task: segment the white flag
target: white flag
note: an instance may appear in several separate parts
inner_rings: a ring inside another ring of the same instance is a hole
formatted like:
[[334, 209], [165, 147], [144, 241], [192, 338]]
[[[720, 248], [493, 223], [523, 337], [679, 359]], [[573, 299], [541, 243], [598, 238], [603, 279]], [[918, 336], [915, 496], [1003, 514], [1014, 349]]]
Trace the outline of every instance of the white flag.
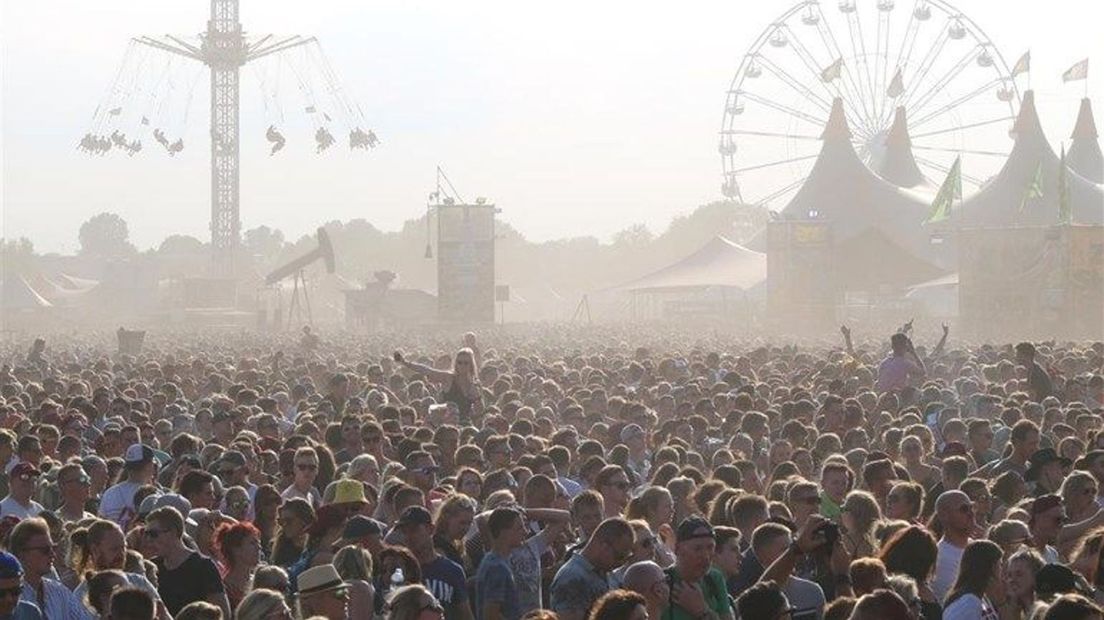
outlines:
[[824, 83], [829, 83], [839, 78], [842, 75], [843, 59], [844, 58], [840, 57], [832, 63], [821, 72], [821, 78]]
[[1019, 75], [1030, 71], [1030, 49], [1021, 56], [1014, 66], [1011, 72], [1012, 77], [1015, 77]]
[[887, 88], [886, 96], [890, 98], [896, 98], [904, 93], [904, 87], [901, 67], [900, 69], [899, 67]]
[[1087, 79], [1088, 73], [1088, 67], [1089, 59], [1087, 58], [1074, 65], [1062, 75], [1063, 82], [1075, 81]]

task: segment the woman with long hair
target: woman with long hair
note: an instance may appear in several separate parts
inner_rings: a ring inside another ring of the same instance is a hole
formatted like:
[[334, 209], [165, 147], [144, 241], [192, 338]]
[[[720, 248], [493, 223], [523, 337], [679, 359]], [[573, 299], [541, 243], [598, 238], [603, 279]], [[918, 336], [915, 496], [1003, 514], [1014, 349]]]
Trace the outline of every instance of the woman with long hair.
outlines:
[[658, 565], [665, 567], [674, 563], [674, 556], [672, 550], [675, 540], [675, 535], [672, 523], [674, 515], [674, 500], [670, 491], [662, 486], [649, 486], [638, 496], [630, 500], [626, 508], [626, 520], [641, 519], [646, 521], [651, 531], [658, 535], [656, 551]]
[[309, 501], [301, 498], [294, 498], [284, 502], [278, 511], [278, 527], [275, 531], [270, 562], [276, 565], [286, 567], [294, 563], [303, 553], [308, 528], [313, 524], [316, 518], [315, 512]]
[[375, 611], [375, 587], [371, 584], [372, 576], [372, 559], [370, 553], [365, 549], [356, 545], [347, 545], [338, 550], [333, 559], [333, 564], [339, 575], [349, 587], [348, 612], [348, 618], [370, 618]]
[[279, 493], [273, 485], [269, 484], [259, 486], [254, 497], [254, 514], [252, 523], [259, 530], [261, 545], [266, 557], [272, 557], [273, 546], [277, 523], [277, 518], [282, 501]]
[[996, 618], [998, 614], [997, 605], [1005, 604], [1004, 586], [1001, 573], [1002, 552], [998, 544], [985, 540], [974, 540], [967, 545], [962, 556], [957, 577], [946, 598], [943, 616], [944, 620], [980, 620], [984, 618]]
[[1104, 528], [1096, 528], [1082, 537], [1070, 556], [1071, 558], [1070, 566], [1084, 577], [1094, 588], [1104, 586], [1104, 545]]
[[1093, 475], [1085, 471], [1079, 470], [1074, 470], [1064, 479], [1058, 493], [1062, 498], [1067, 515], [1068, 522], [1077, 523], [1085, 520], [1094, 515], [1099, 508], [1097, 503], [1098, 485]]
[[888, 575], [903, 574], [912, 578], [916, 583], [920, 598], [924, 618], [939, 618], [941, 605], [931, 588], [931, 581], [934, 573], [938, 552], [937, 542], [930, 532], [922, 526], [911, 525], [900, 530], [889, 539], [879, 552], [878, 557], [886, 567]]
[[881, 519], [880, 509], [873, 495], [865, 491], [856, 490], [848, 493], [841, 507], [841, 524], [845, 532], [843, 540], [853, 558], [867, 557], [875, 555], [878, 548], [874, 533]]
[[478, 371], [475, 353], [470, 347], [463, 347], [455, 354], [452, 370], [441, 370], [425, 365], [406, 361], [401, 352], [396, 351], [393, 356], [395, 361], [407, 368], [424, 375], [431, 381], [445, 387], [439, 397], [442, 402], [452, 403], [457, 407], [459, 424], [468, 425], [473, 414], [480, 413], [482, 406], [482, 389], [478, 382]]
[[435, 548], [444, 556], [462, 566], [466, 565], [463, 540], [474, 520], [477, 510], [476, 501], [467, 495], [460, 493], [454, 493], [445, 497], [438, 506], [434, 520], [435, 526], [435, 532], [433, 538]]
[[1045, 564], [1045, 560], [1036, 550], [1025, 547], [1013, 554], [1010, 558], [1005, 569], [1004, 579], [1008, 599], [1014, 603], [1019, 617], [1024, 618], [1031, 617], [1035, 600], [1035, 577], [1038, 572]]
[[223, 580], [230, 608], [234, 610], [249, 591], [253, 573], [260, 561], [261, 557], [260, 532], [255, 526], [247, 522], [223, 523], [216, 531], [214, 537], [214, 547], [221, 563]]

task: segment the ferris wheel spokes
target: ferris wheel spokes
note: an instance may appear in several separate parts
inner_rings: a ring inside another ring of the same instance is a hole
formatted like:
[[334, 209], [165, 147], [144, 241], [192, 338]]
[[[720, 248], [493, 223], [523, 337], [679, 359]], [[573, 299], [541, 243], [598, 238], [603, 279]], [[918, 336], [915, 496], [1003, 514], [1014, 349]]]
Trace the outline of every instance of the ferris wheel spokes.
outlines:
[[[914, 129], [919, 127], [927, 122], [938, 118], [945, 113], [949, 112], [984, 93], [1002, 82], [1001, 78], [995, 78], [975, 90], [960, 97], [910, 122], [910, 126]], [[921, 107], [916, 109], [916, 113], [924, 109]]]
[[815, 117], [811, 115], [786, 105], [775, 102], [747, 91], [741, 91], [739, 94], [752, 101], [803, 120], [812, 124], [815, 126], [822, 127], [826, 124], [827, 120]]
[[916, 95], [918, 88], [911, 93], [906, 93], [905, 103], [915, 114], [922, 110], [952, 81], [968, 67], [975, 58], [977, 46], [966, 52], [963, 56], [954, 66], [941, 76], [929, 87], [922, 94]]
[[[858, 100], [862, 108], [862, 114], [855, 114], [851, 122], [855, 125], [868, 125], [871, 114], [867, 106], [867, 99], [862, 95], [862, 91], [856, 78], [857, 69], [852, 68], [851, 63], [843, 62], [841, 70], [841, 79], [849, 96], [844, 99], [853, 98]], [[844, 55], [827, 21], [819, 4], [816, 4], [817, 10], [820, 18], [816, 24], [817, 30], [823, 44], [833, 58], [844, 58]], [[853, 103], [850, 107], [857, 112], [856, 107]]]
[[783, 69], [765, 57], [759, 57], [760, 65], [775, 75], [788, 86], [797, 92], [807, 97], [810, 101], [824, 112], [827, 113], [831, 110], [831, 103], [823, 99], [806, 86]]
[[[784, 24], [786, 31], [790, 33], [791, 48], [809, 72], [813, 81], [821, 86], [824, 90], [833, 100], [838, 97], [843, 101], [850, 117], [858, 119], [862, 117], [851, 101], [851, 97], [842, 95], [839, 86], [835, 84], [836, 80], [831, 81], [835, 87], [834, 91], [829, 87], [829, 83], [824, 81], [822, 74], [823, 69], [817, 67], [815, 59], [805, 46], [788, 25]], [[809, 24], [816, 25], [820, 21]]]
[[921, 138], [944, 134], [957, 131], [976, 128], [996, 123], [1012, 120], [1016, 118], [1013, 114], [996, 118], [948, 128], [910, 135], [913, 141]]

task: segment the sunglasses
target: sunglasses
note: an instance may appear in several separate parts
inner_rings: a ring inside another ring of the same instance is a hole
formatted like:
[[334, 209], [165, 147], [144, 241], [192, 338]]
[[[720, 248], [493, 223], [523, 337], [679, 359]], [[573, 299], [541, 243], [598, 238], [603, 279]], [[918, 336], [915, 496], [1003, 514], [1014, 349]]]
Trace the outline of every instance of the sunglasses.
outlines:
[[148, 528], [143, 531], [145, 536], [152, 540], [156, 540], [160, 535], [164, 533], [164, 531], [153, 529]]
[[53, 554], [57, 546], [52, 544], [47, 545], [42, 545], [38, 546], [24, 547], [24, 551], [35, 551], [43, 553], [48, 555]]
[[421, 474], [426, 475], [436, 473], [440, 470], [438, 466], [424, 466], [426, 467], [415, 468], [414, 471]]
[[89, 485], [91, 482], [91, 478], [87, 475], [81, 475], [81, 476], [74, 478], [69, 479], [61, 482], [63, 484], [68, 484], [77, 483], [83, 485]]
[[797, 502], [803, 503], [811, 505], [818, 504], [820, 501], [819, 497], [815, 496], [807, 496], [809, 497], [797, 498], [796, 499]]

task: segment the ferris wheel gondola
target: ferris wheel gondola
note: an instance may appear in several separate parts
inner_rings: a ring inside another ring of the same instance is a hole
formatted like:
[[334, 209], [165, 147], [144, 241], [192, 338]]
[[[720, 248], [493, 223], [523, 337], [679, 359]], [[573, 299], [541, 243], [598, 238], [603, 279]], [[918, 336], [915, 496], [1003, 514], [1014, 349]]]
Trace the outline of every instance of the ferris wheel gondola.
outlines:
[[805, 0], [791, 7], [768, 25], [746, 51], [732, 81], [725, 102], [719, 147], [724, 171], [722, 194], [780, 209], [804, 180], [820, 147], [819, 137], [833, 99], [842, 99], [857, 153], [875, 170], [886, 151], [886, 139], [898, 107], [903, 107], [917, 162], [925, 176], [937, 185], [957, 156], [975, 188], [998, 171], [1006, 153], [987, 145], [1009, 144], [1007, 132], [1019, 108], [1019, 90], [1006, 62], [986, 34], [973, 20], [945, 0], [916, 0], [906, 8], [901, 0], [829, 0], [830, 11], [817, 0]]

